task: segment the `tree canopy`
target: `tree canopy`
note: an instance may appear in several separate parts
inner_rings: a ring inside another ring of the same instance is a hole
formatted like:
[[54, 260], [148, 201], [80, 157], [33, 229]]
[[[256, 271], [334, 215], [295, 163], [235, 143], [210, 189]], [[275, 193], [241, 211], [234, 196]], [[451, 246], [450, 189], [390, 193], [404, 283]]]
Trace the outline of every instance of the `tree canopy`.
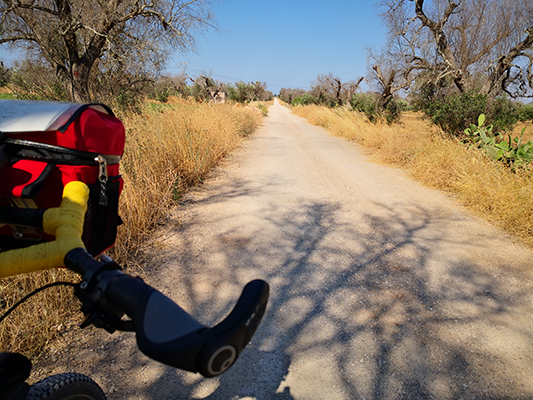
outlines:
[[195, 36], [216, 25], [209, 0], [28, 0], [0, 0], [0, 44], [9, 43], [43, 59], [55, 70], [57, 76], [74, 101], [91, 101], [92, 95], [89, 86], [90, 81], [100, 74], [103, 79], [100, 84], [113, 85], [116, 80], [126, 80], [131, 86], [161, 68], [171, 51], [192, 49], [195, 45]]
[[533, 97], [533, 3], [529, 0], [383, 0], [380, 4], [383, 18], [388, 28], [388, 45], [384, 52], [387, 59], [392, 60], [398, 65], [402, 65], [403, 73], [396, 76], [404, 78], [407, 72], [414, 78], [418, 77], [436, 84], [445, 80], [451, 82], [460, 93], [474, 89], [493, 97], [504, 92], [512, 97]]

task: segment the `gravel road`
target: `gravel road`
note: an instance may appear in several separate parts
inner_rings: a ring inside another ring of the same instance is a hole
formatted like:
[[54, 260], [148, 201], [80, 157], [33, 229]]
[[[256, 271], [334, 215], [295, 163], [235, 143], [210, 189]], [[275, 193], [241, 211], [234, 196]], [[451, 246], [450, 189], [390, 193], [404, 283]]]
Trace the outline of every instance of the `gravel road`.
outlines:
[[447, 195], [421, 186], [401, 171], [371, 163], [358, 147], [306, 122], [275, 103], [259, 132], [222, 164], [202, 186], [189, 193], [153, 245], [158, 262], [148, 280], [204, 323], [215, 324], [230, 310], [245, 283], [254, 278], [263, 278], [271, 284], [271, 300], [262, 326], [235, 366], [219, 378], [210, 380], [159, 365], [138, 353], [131, 334], [68, 331], [65, 342], [36, 369], [39, 375], [71, 369], [92, 375], [108, 393], [109, 399], [337, 399], [533, 399], [533, 253], [488, 224], [474, 217]]

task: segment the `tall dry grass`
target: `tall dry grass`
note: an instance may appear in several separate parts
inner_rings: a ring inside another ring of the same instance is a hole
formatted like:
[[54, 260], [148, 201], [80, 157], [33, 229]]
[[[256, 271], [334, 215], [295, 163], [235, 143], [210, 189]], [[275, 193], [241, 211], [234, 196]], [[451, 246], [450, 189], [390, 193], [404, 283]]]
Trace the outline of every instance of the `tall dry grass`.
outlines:
[[[113, 256], [122, 262], [134, 260], [143, 242], [164, 219], [169, 209], [188, 187], [197, 183], [224, 157], [258, 126], [261, 119], [257, 110], [225, 104], [200, 104], [174, 101], [169, 105], [147, 105], [142, 114], [129, 113], [120, 116], [126, 128], [126, 146], [120, 169], [125, 181], [120, 206], [120, 213], [124, 223], [120, 228]], [[78, 302], [72, 295], [72, 288], [48, 288], [19, 308], [0, 325], [0, 351], [17, 351], [33, 357], [60, 337], [63, 332], [80, 322], [81, 315], [78, 311]], [[74, 282], [78, 277], [66, 270], [50, 270], [0, 280], [0, 314], [33, 289], [48, 283], [64, 280]]]
[[260, 119], [257, 112], [251, 109], [228, 104], [217, 104], [179, 105], [173, 104], [146, 111], [142, 114], [131, 114], [123, 118], [127, 131], [127, 137], [124, 157], [121, 162], [121, 173], [125, 181], [124, 190], [121, 196], [120, 214], [124, 223], [119, 229], [119, 233], [113, 256], [120, 261], [125, 261], [131, 255], [135, 256], [140, 244], [150, 235], [152, 227], [161, 221], [168, 209], [182, 194], [189, 187], [198, 183], [214, 166], [240, 143], [242, 139], [254, 131]]
[[[72, 296], [72, 288], [62, 287], [52, 287], [35, 295], [32, 299], [24, 303], [20, 306], [0, 324], [0, 351], [21, 352], [31, 358], [39, 354], [41, 350], [47, 347], [59, 338], [64, 331], [71, 328], [80, 321], [80, 315], [75, 315], [79, 305], [77, 300]], [[0, 312], [2, 313], [33, 290], [46, 284], [54, 282], [67, 281], [71, 282], [75, 281], [74, 273], [64, 269], [57, 269], [48, 271], [41, 271], [0, 280]]]
[[371, 124], [362, 114], [341, 108], [333, 109], [318, 106], [294, 107], [294, 113], [307, 119], [310, 123], [326, 128], [334, 134], [352, 140], [367, 149], [375, 161], [405, 169], [416, 179], [428, 186], [444, 190], [449, 193], [478, 215], [521, 239], [528, 246], [533, 247], [533, 175], [524, 173], [514, 173], [500, 164], [490, 160], [479, 151], [468, 148], [457, 140], [449, 136], [425, 120], [420, 115], [412, 113], [404, 116], [401, 123], [390, 126], [385, 124]]

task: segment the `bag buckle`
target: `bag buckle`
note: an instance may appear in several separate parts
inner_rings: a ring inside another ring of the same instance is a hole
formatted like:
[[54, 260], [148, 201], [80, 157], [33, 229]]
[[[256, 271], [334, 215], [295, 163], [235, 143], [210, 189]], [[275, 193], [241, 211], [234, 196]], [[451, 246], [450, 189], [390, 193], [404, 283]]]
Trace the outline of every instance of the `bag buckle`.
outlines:
[[99, 155], [94, 158], [95, 162], [99, 165], [99, 174], [98, 179], [100, 183], [101, 188], [99, 198], [99, 204], [104, 206], [108, 206], [108, 198], [106, 194], [106, 186], [108, 179], [107, 164], [107, 160], [101, 155]]

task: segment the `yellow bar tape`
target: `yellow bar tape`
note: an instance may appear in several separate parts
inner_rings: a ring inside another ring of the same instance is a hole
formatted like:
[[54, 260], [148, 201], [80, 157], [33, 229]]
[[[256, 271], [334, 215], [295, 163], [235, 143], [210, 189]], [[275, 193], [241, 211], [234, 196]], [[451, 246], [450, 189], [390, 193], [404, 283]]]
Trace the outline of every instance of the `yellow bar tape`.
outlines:
[[73, 181], [67, 184], [64, 189], [62, 201], [60, 207], [46, 210], [43, 219], [43, 228], [45, 232], [56, 237], [55, 241], [0, 253], [0, 278], [41, 270], [64, 266], [64, 257], [72, 249], [81, 247], [85, 248], [81, 238], [89, 193], [88, 187], [82, 182]]

